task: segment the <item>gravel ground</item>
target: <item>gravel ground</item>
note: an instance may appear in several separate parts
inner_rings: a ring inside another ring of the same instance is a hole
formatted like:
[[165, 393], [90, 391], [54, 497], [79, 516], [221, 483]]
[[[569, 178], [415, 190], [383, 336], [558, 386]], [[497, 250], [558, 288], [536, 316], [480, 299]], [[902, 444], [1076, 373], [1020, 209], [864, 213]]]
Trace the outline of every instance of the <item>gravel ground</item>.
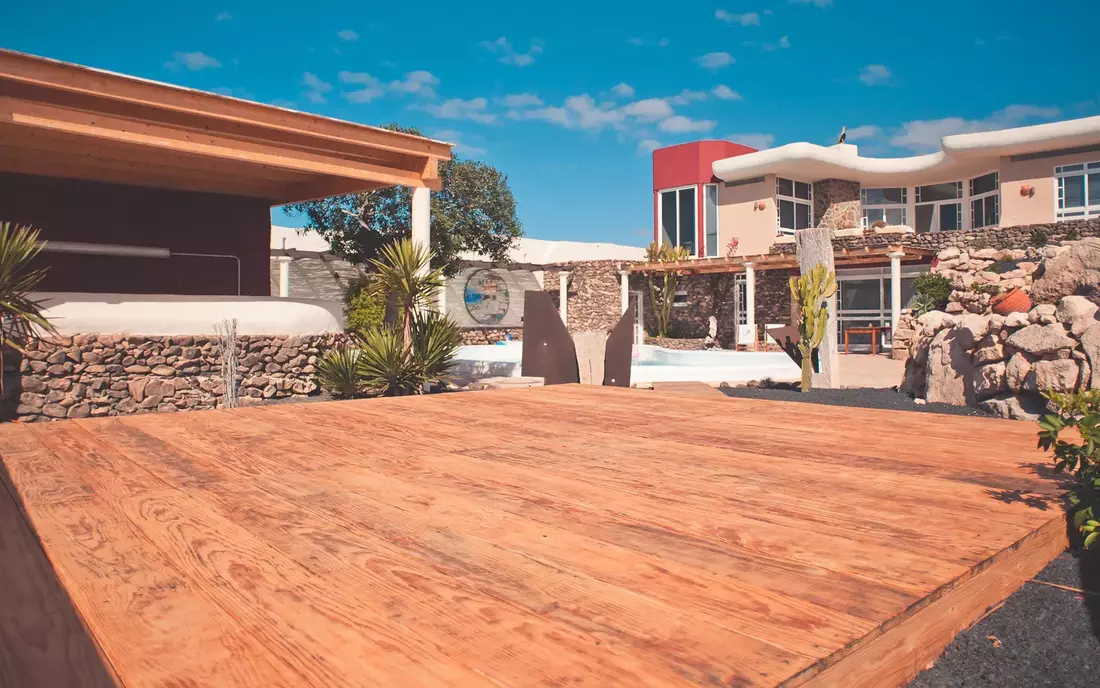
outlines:
[[930, 404], [918, 405], [909, 396], [890, 389], [860, 388], [811, 390], [807, 393], [785, 389], [736, 387], [720, 388], [720, 391], [732, 397], [802, 402], [828, 405], [911, 411], [974, 416], [989, 416], [986, 412], [976, 408], [955, 406], [944, 404]]
[[[907, 688], [1096, 688], [1100, 683], [1100, 553], [1083, 554], [1074, 552], [1061, 555], [1042, 572], [1008, 599], [1003, 606], [958, 636], [935, 663], [911, 682]], [[1098, 593], [1089, 596], [1035, 582], [1042, 581]]]

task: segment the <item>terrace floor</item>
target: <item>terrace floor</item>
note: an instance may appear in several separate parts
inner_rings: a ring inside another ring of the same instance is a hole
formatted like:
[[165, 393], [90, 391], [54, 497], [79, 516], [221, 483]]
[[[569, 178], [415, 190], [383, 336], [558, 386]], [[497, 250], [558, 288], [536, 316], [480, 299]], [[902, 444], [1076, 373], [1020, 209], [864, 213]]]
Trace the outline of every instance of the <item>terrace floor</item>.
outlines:
[[952, 637], [1030, 578], [1066, 546], [1064, 521], [1052, 482], [1037, 473], [1048, 460], [1034, 448], [1034, 427], [1028, 423], [597, 387], [554, 387], [87, 420], [0, 427], [0, 669], [0, 685], [110, 685], [141, 686], [564, 685], [892, 686], [902, 684], [938, 655]]

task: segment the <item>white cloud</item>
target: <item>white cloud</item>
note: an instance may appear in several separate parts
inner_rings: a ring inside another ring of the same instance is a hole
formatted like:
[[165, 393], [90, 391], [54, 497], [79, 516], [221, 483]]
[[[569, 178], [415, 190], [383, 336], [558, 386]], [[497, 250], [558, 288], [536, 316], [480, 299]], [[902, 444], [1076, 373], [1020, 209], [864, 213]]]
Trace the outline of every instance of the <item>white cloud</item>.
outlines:
[[514, 120], [541, 120], [567, 128], [599, 131], [608, 127], [620, 129], [627, 116], [623, 110], [612, 103], [597, 103], [589, 94], [568, 96], [561, 107], [555, 106], [524, 110], [513, 109], [508, 111], [507, 117]]
[[775, 137], [771, 134], [759, 133], [744, 133], [731, 135], [726, 137], [730, 141], [761, 150], [771, 147], [774, 142]]
[[228, 21], [232, 20], [232, 15], [228, 12], [220, 12], [216, 14], [214, 20], [218, 22], [224, 21]]
[[834, 4], [834, 0], [789, 0], [790, 3], [795, 4], [811, 4], [819, 8], [826, 8]]
[[639, 154], [649, 153], [658, 148], [661, 147], [660, 141], [653, 139], [644, 139], [638, 142], [637, 147]]
[[641, 38], [633, 37], [626, 40], [627, 43], [634, 46], [641, 47], [650, 46], [664, 48], [669, 45], [669, 38], [662, 38], [655, 41], [649, 42]]
[[891, 70], [883, 64], [869, 64], [860, 69], [859, 80], [868, 86], [872, 86], [888, 84], [893, 76]]
[[718, 9], [715, 13], [715, 19], [729, 23], [738, 23], [742, 26], [760, 26], [760, 15], [755, 12], [749, 12], [741, 14], [735, 14], [723, 9]]
[[625, 98], [632, 98], [635, 94], [635, 89], [627, 83], [619, 83], [610, 90], [615, 96]]
[[173, 59], [165, 63], [164, 66], [174, 71], [182, 69], [186, 69], [190, 71], [197, 71], [209, 68], [219, 68], [223, 65], [216, 59], [201, 52], [176, 52], [172, 54]]
[[349, 29], [345, 29], [337, 32], [337, 36], [342, 40], [352, 42], [358, 40], [359, 34], [353, 30]]
[[988, 131], [1018, 126], [1038, 120], [1051, 120], [1062, 114], [1058, 108], [1016, 104], [1008, 106], [983, 119], [971, 120], [955, 117], [932, 120], [919, 120], [907, 122], [890, 138], [889, 144], [918, 152], [925, 152], [939, 149], [943, 137], [955, 134]]
[[367, 103], [386, 94], [378, 79], [367, 73], [361, 72], [340, 71], [338, 75], [340, 83], [361, 85], [363, 88], [343, 93], [344, 98], [353, 103]]
[[668, 117], [673, 114], [673, 109], [666, 100], [658, 98], [650, 98], [631, 103], [621, 108], [624, 114], [635, 118], [641, 121], [654, 121]]
[[536, 95], [531, 93], [523, 93], [519, 94], [509, 94], [498, 100], [505, 106], [511, 108], [535, 107], [543, 105], [543, 100]]
[[333, 87], [331, 84], [324, 81], [314, 74], [309, 72], [303, 73], [302, 84], [306, 86], [306, 96], [309, 101], [315, 103], [325, 103], [326, 99], [325, 94], [331, 91]]
[[452, 143], [453, 145], [453, 150], [457, 153], [470, 156], [483, 155], [487, 152], [485, 148], [462, 142], [463, 135], [457, 131], [448, 129], [437, 131], [432, 134], [432, 138]]
[[554, 106], [547, 107], [529, 110], [511, 110], [506, 114], [510, 119], [521, 120], [539, 120], [562, 126], [568, 128], [572, 126], [572, 121], [568, 112], [565, 108]]
[[711, 52], [695, 58], [696, 63], [704, 68], [711, 69], [717, 69], [726, 67], [734, 63], [735, 59], [727, 52]]
[[528, 66], [534, 63], [535, 57], [543, 52], [542, 42], [536, 41], [531, 42], [526, 53], [516, 51], [506, 37], [501, 37], [493, 41], [481, 41], [481, 47], [498, 56], [499, 61], [505, 64], [520, 67]]
[[721, 100], [732, 101], [738, 101], [742, 100], [742, 96], [737, 92], [725, 85], [721, 84], [714, 87], [711, 92], [715, 97]]
[[712, 120], [693, 120], [687, 117], [680, 115], [675, 115], [662, 120], [658, 125], [658, 129], [662, 131], [672, 133], [703, 132], [712, 130], [717, 123]]
[[863, 125], [846, 130], [846, 141], [855, 141], [866, 140], [880, 137], [884, 133], [880, 127], [873, 125]]
[[440, 103], [423, 106], [423, 109], [437, 117], [445, 119], [466, 119], [483, 124], [492, 124], [496, 122], [496, 115], [486, 111], [488, 106], [488, 100], [482, 96], [474, 99], [465, 100], [458, 98], [448, 99]]
[[707, 100], [707, 93], [700, 91], [693, 91], [689, 89], [684, 89], [678, 94], [667, 99], [670, 104], [681, 106], [686, 105], [692, 102]]
[[434, 98], [436, 94], [433, 86], [440, 84], [439, 79], [429, 72], [422, 70], [418, 70], [406, 73], [405, 78], [400, 80], [395, 80], [390, 83], [388, 87], [390, 90], [405, 94], [413, 94], [428, 98]]

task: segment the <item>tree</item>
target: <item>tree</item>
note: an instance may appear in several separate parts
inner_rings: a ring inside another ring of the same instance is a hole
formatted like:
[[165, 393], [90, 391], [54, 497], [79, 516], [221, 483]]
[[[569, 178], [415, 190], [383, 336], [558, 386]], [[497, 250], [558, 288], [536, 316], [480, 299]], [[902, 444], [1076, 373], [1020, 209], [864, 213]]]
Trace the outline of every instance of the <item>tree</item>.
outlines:
[[[680, 273], [674, 270], [645, 271], [648, 284], [653, 313], [658, 337], [668, 337], [678, 280]], [[646, 261], [651, 264], [683, 261], [690, 258], [688, 251], [682, 247], [652, 242], [646, 249]]]
[[[431, 235], [432, 265], [451, 275], [461, 267], [459, 254], [466, 251], [488, 255], [493, 261], [506, 262], [508, 250], [523, 232], [516, 216], [516, 205], [505, 175], [492, 166], [477, 161], [463, 160], [457, 157], [441, 162], [439, 172], [442, 190], [431, 194]], [[334, 252], [359, 265], [377, 258], [382, 247], [411, 235], [411, 188], [399, 186], [289, 205], [287, 212], [306, 216], [308, 229], [319, 233], [327, 239]], [[422, 135], [418, 129], [389, 124], [385, 128], [414, 135]]]

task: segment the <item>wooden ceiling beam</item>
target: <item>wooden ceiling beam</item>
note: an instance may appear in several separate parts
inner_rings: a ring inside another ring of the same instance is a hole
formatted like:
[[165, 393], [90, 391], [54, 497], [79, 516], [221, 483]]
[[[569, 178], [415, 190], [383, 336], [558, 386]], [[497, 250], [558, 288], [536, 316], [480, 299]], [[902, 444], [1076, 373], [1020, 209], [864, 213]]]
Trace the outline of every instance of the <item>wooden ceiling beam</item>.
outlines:
[[424, 186], [420, 173], [396, 170], [387, 167], [280, 148], [276, 146], [236, 140], [213, 134], [191, 132], [109, 116], [93, 114], [4, 97], [0, 97], [0, 120], [27, 128], [85, 136], [94, 141], [109, 141], [139, 145], [158, 150], [193, 154], [318, 174], [352, 178], [394, 185]]
[[387, 187], [389, 185], [330, 177], [322, 177], [299, 183], [285, 186], [281, 189], [278, 198], [278, 204], [285, 204], [303, 202], [336, 196], [374, 190]]

